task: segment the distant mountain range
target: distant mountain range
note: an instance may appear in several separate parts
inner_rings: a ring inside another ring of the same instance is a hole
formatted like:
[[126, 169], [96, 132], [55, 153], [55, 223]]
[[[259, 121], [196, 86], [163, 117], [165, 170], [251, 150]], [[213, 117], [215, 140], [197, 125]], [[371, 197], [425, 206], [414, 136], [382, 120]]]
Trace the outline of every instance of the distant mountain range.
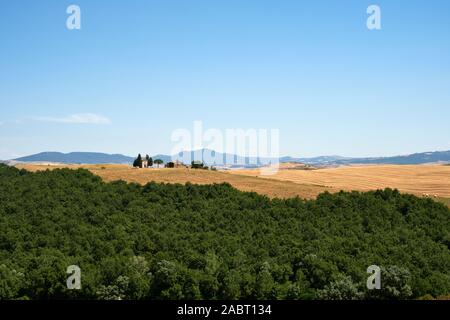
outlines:
[[[295, 162], [308, 164], [316, 166], [333, 166], [357, 164], [418, 164], [438, 162], [450, 163], [450, 151], [435, 151], [388, 157], [354, 158], [335, 156], [324, 156], [308, 158], [296, 158], [287, 156], [279, 158], [279, 162]], [[207, 149], [183, 152], [173, 156], [161, 154], [152, 156], [153, 159], [160, 159], [166, 162], [178, 160], [185, 163], [189, 163], [193, 160], [203, 161], [205, 164], [210, 165], [234, 167], [257, 167], [275, 162], [273, 158], [266, 158], [246, 157], [217, 152]], [[82, 164], [131, 164], [135, 158], [119, 154], [111, 154], [87, 152], [74, 152], [70, 153], [50, 152], [44, 152], [11, 160], [17, 162], [48, 162]]]
[[51, 152], [43, 152], [40, 153], [15, 159], [13, 161], [24, 162], [54, 162], [58, 163], [89, 164], [104, 164], [108, 163], [115, 164], [127, 164], [133, 162], [134, 158], [119, 154], [111, 154], [88, 152], [73, 152], [69, 153]]
[[439, 162], [450, 162], [450, 151], [436, 151], [432, 152], [427, 152], [396, 156], [386, 157], [377, 157], [355, 158], [349, 158], [337, 156], [326, 156], [310, 158], [300, 158], [284, 157], [280, 158], [280, 162], [299, 162], [314, 165], [339, 165], [362, 164], [419, 164]]

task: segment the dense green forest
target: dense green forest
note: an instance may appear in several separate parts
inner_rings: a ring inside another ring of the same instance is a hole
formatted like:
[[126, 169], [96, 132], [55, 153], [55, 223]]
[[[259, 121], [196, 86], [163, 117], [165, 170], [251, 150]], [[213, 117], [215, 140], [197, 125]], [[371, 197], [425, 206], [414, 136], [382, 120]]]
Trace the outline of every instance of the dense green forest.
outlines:
[[[389, 189], [363, 193], [357, 192], [323, 193], [316, 200], [288, 199], [271, 199], [257, 194], [240, 192], [227, 184], [201, 186], [195, 185], [175, 185], [151, 183], [144, 186], [122, 182], [106, 183], [86, 170], [62, 169], [33, 173], [0, 164], [0, 299], [322, 299], [408, 299], [430, 295], [434, 297], [450, 294], [450, 209], [442, 204]], [[380, 290], [366, 289], [367, 267], [374, 264], [382, 267], [382, 286]], [[68, 265], [78, 265], [81, 269], [81, 290], [69, 290], [66, 286]]]

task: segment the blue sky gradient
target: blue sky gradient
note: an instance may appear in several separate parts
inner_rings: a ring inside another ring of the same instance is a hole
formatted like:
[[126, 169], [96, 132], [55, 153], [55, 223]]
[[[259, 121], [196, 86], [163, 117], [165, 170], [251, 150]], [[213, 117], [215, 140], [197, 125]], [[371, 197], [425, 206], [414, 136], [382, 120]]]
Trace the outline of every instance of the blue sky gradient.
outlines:
[[[138, 153], [169, 153], [172, 148], [171, 133], [178, 128], [192, 129], [193, 121], [201, 119], [205, 128], [280, 128], [280, 154], [303, 157], [320, 155], [367, 156], [394, 155], [425, 151], [450, 149], [450, 1], [387, 1], [343, 0], [339, 1], [259, 0], [212, 0], [108, 1], [104, 0], [40, 1], [3, 1], [0, 8], [0, 160], [45, 151], [94, 151], [134, 155]], [[371, 4], [380, 5], [382, 15], [382, 30], [371, 31], [366, 28], [366, 9]], [[81, 30], [68, 30], [66, 9], [72, 3], [81, 7]], [[87, 124], [70, 115], [93, 114]]]

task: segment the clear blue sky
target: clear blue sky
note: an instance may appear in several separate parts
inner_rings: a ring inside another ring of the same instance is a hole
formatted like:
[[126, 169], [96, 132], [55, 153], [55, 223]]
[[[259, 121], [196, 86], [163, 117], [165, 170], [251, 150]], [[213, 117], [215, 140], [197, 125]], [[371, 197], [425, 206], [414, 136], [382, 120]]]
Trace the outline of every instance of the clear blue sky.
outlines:
[[[192, 128], [193, 120], [201, 120], [206, 128], [280, 128], [281, 155], [304, 156], [326, 155], [363, 156], [390, 155], [450, 149], [450, 1], [387, 1], [343, 0], [339, 1], [259, 0], [163, 0], [156, 1], [118, 0], [2, 1], [0, 8], [0, 160], [45, 151], [96, 151], [134, 155], [138, 153], [169, 153], [173, 145], [169, 138], [175, 128]], [[371, 3], [381, 6], [382, 30], [372, 32], [366, 28], [366, 9]], [[75, 3], [81, 7], [81, 30], [66, 29], [67, 6]]]

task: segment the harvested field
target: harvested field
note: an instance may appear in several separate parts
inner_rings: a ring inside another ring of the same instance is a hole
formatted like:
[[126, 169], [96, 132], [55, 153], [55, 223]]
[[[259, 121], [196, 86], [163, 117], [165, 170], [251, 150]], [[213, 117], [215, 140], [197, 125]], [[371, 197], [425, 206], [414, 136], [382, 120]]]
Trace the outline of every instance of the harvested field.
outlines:
[[61, 168], [84, 168], [101, 177], [106, 181], [123, 180], [136, 183], [145, 184], [151, 181], [169, 183], [179, 183], [184, 184], [188, 182], [195, 184], [229, 183], [234, 187], [242, 191], [252, 191], [272, 197], [285, 198], [297, 196], [308, 199], [315, 198], [318, 194], [327, 190], [333, 193], [334, 189], [321, 186], [295, 183], [294, 182], [266, 179], [261, 179], [256, 177], [240, 175], [236, 175], [221, 171], [213, 171], [197, 169], [175, 168], [170, 169], [164, 168], [139, 169], [133, 168], [127, 165], [54, 165], [28, 164], [20, 164], [15, 167], [33, 171]]
[[151, 181], [167, 183], [179, 183], [184, 184], [188, 182], [195, 184], [229, 183], [236, 188], [242, 191], [252, 191], [271, 197], [286, 198], [298, 196], [302, 198], [310, 199], [314, 198], [320, 193], [325, 191], [334, 192], [341, 190], [355, 190], [364, 191], [387, 188], [385, 187], [396, 188], [405, 193], [410, 193], [420, 196], [427, 194], [437, 200], [450, 206], [450, 166], [440, 165], [396, 165], [354, 166], [306, 170], [300, 166], [283, 164], [276, 175], [266, 176], [261, 176], [259, 169], [219, 171], [199, 170], [182, 168], [168, 169], [164, 168], [136, 169], [126, 165], [107, 164], [103, 165], [66, 165], [44, 164], [18, 164], [16, 167], [32, 171], [60, 168], [84, 168], [101, 177], [106, 181], [121, 180], [143, 184]]
[[[359, 190], [363, 191], [386, 188], [387, 187], [396, 188], [403, 192], [415, 194], [421, 196], [428, 193], [432, 198], [434, 195], [445, 198], [450, 198], [450, 166], [432, 164], [434, 165], [383, 165], [361, 166], [349, 166], [334, 168], [327, 168], [312, 170], [288, 170], [281, 167], [277, 174], [268, 177], [271, 179], [307, 184], [326, 186], [333, 189], [344, 190]], [[259, 170], [252, 169], [250, 170], [236, 170], [230, 171], [233, 175], [259, 176]]]

